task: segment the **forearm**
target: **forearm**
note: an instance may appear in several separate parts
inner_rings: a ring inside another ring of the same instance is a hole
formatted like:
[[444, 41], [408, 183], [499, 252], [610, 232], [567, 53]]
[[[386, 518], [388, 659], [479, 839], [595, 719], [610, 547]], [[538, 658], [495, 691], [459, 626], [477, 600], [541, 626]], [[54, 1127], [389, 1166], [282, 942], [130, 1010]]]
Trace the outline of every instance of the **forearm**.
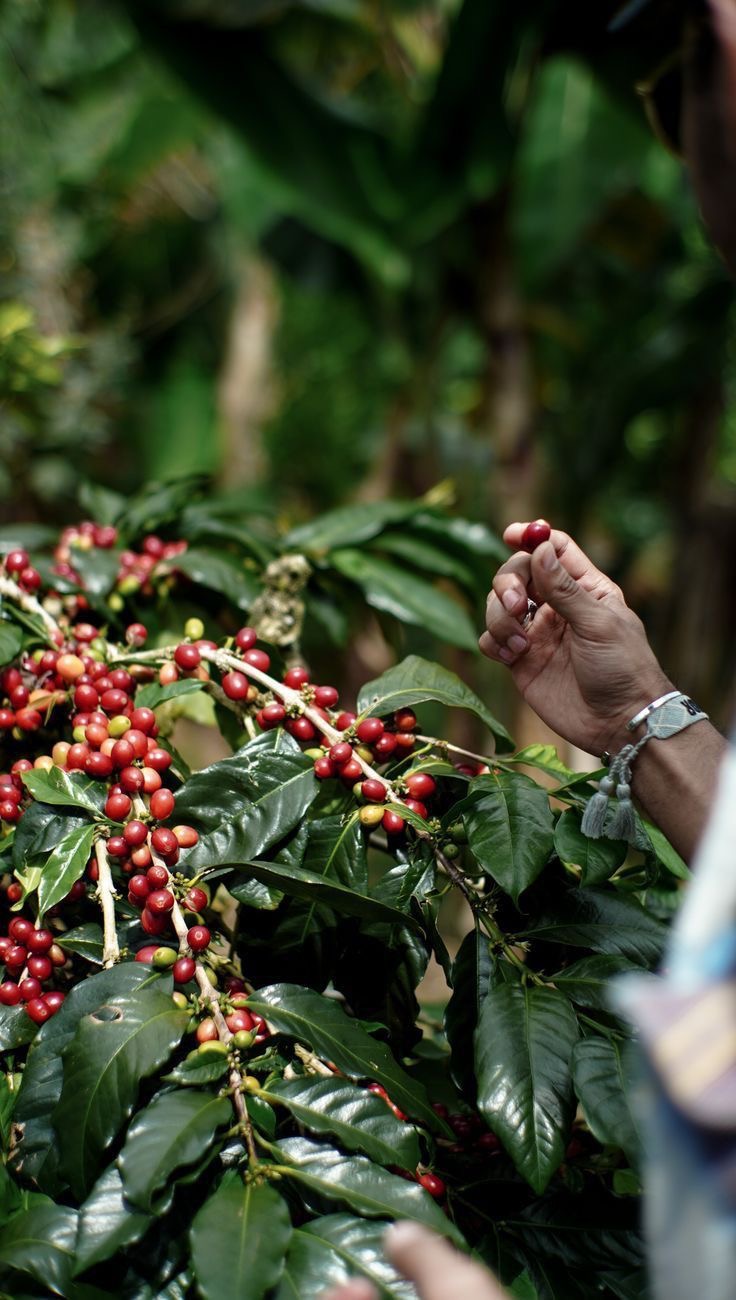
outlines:
[[632, 793], [648, 818], [658, 826], [683, 858], [689, 862], [692, 858], [712, 805], [719, 766], [728, 744], [709, 721], [701, 721], [666, 740], [651, 739], [641, 750], [633, 765], [632, 774]]

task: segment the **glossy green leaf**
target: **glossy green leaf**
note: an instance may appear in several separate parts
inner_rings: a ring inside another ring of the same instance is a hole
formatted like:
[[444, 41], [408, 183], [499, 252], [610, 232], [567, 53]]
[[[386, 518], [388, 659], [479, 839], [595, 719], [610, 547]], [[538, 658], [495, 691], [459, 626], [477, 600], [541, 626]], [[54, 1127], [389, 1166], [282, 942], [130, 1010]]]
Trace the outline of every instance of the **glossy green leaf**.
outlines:
[[38, 1027], [25, 1010], [25, 1006], [21, 1003], [15, 1006], [0, 1006], [0, 1051], [11, 1051], [32, 1041], [38, 1031]]
[[516, 903], [523, 892], [536, 878], [549, 860], [553, 844], [553, 820], [547, 792], [524, 774], [501, 771], [481, 776], [471, 782], [468, 797], [463, 803], [464, 823], [470, 850], [480, 865]]
[[30, 1275], [45, 1289], [56, 1295], [66, 1296], [69, 1288], [77, 1229], [77, 1211], [68, 1207], [45, 1202], [45, 1198], [35, 1200], [6, 1224], [0, 1235], [0, 1278], [10, 1270]]
[[383, 1085], [396, 1105], [412, 1118], [421, 1120], [434, 1130], [438, 1129], [438, 1120], [429, 1103], [424, 1088], [410, 1077], [397, 1063], [386, 1045], [375, 1040], [353, 1020], [348, 1017], [337, 1002], [302, 986], [287, 984], [276, 984], [258, 990], [249, 997], [249, 1005], [279, 1031], [305, 1043], [326, 1060], [332, 1061], [343, 1073], [354, 1080], [378, 1081]]
[[444, 641], [471, 651], [477, 651], [478, 632], [465, 607], [437, 587], [370, 552], [346, 548], [331, 552], [331, 564], [342, 574], [360, 587], [368, 604], [374, 608], [392, 615], [403, 622], [425, 628]]
[[452, 994], [446, 1006], [444, 1017], [445, 1032], [451, 1049], [452, 1075], [459, 1088], [473, 1094], [475, 1087], [473, 1036], [478, 1023], [483, 1003], [491, 987], [491, 977], [494, 963], [488, 938], [480, 930], [472, 929], [463, 940], [452, 966]]
[[154, 710], [162, 703], [198, 692], [204, 689], [204, 682], [194, 678], [187, 678], [163, 685], [157, 682], [152, 682], [138, 688], [135, 699], [136, 707], [146, 707]]
[[372, 1221], [346, 1214], [333, 1214], [315, 1219], [294, 1231], [279, 1289], [274, 1300], [319, 1300], [327, 1290], [342, 1284], [356, 1276], [369, 1278], [382, 1300], [414, 1300], [416, 1294], [413, 1286], [399, 1277], [384, 1255], [383, 1244], [386, 1225], [383, 1221]]
[[12, 850], [14, 870], [22, 871], [30, 860], [45, 856], [64, 838], [73, 830], [78, 830], [89, 825], [89, 819], [86, 814], [78, 815], [70, 811], [60, 811], [60, 807], [34, 800], [26, 810], [20, 822], [16, 826]]
[[185, 1086], [197, 1086], [218, 1081], [224, 1076], [228, 1069], [227, 1056], [215, 1051], [201, 1053], [196, 1049], [164, 1077], [165, 1081]]
[[139, 1240], [146, 1232], [151, 1222], [152, 1215], [136, 1207], [125, 1196], [121, 1174], [116, 1164], [111, 1164], [98, 1179], [87, 1198], [80, 1207], [78, 1231], [75, 1253], [75, 1272], [80, 1273], [96, 1264], [108, 1259], [127, 1246]]
[[407, 708], [427, 700], [437, 701], [449, 707], [468, 709], [478, 717], [495, 736], [501, 750], [513, 748], [511, 737], [494, 717], [483, 702], [457, 675], [445, 668], [415, 655], [410, 655], [378, 678], [366, 683], [359, 692], [357, 708], [360, 714], [368, 712], [382, 716], [401, 708]]
[[571, 1072], [572, 1052], [578, 1038], [577, 1022], [567, 999], [556, 990], [542, 986], [505, 984], [492, 989], [485, 999], [475, 1037], [475, 1046], [479, 1109], [510, 1155], [519, 1172], [537, 1193], [541, 1193], [561, 1163], [574, 1112]]
[[420, 1186], [391, 1173], [362, 1156], [348, 1155], [328, 1146], [303, 1138], [290, 1138], [278, 1144], [285, 1158], [280, 1168], [282, 1173], [316, 1196], [318, 1202], [338, 1200], [345, 1203], [355, 1212], [368, 1218], [409, 1219], [419, 1222], [462, 1245], [463, 1237], [427, 1192]]
[[199, 1293], [204, 1300], [223, 1300], [224, 1296], [241, 1297], [257, 1300], [279, 1283], [292, 1232], [289, 1214], [285, 1200], [273, 1186], [266, 1183], [244, 1185], [237, 1175], [226, 1178], [195, 1216], [190, 1233], [192, 1260]]
[[362, 503], [341, 507], [321, 515], [316, 519], [293, 529], [283, 540], [283, 548], [288, 551], [302, 551], [308, 555], [322, 556], [336, 548], [354, 546], [377, 536], [390, 524], [402, 522], [415, 513], [419, 507], [418, 503], [387, 500], [374, 503]]
[[176, 1171], [199, 1161], [215, 1142], [220, 1129], [234, 1118], [231, 1103], [211, 1092], [184, 1089], [160, 1094], [136, 1115], [129, 1128], [118, 1161], [126, 1196], [142, 1209], [151, 1210], [156, 1193], [172, 1179]]
[[23, 646], [24, 638], [22, 631], [17, 625], [0, 620], [0, 667], [7, 665], [17, 658]]
[[200, 842], [181, 857], [186, 870], [198, 870], [205, 866], [245, 863], [263, 853], [300, 823], [315, 794], [317, 786], [312, 761], [303, 755], [297, 743], [286, 732], [265, 732], [231, 756], [203, 769], [191, 777], [176, 795], [176, 820], [194, 823], [200, 832]]
[[611, 980], [621, 973], [633, 971], [641, 971], [641, 967], [621, 956], [596, 955], [584, 958], [571, 964], [558, 973], [551, 976], [550, 980], [568, 996], [576, 1004], [598, 1010], [613, 1010], [609, 992]]
[[573, 778], [579, 778], [581, 774], [575, 772], [564, 764], [560, 758], [555, 746], [549, 744], [535, 743], [519, 750], [504, 761], [522, 766], [530, 766], [542, 771], [556, 779], [559, 783], [564, 783]]
[[349, 1150], [362, 1152], [372, 1160], [383, 1165], [395, 1165], [413, 1171], [419, 1162], [420, 1154], [417, 1134], [411, 1125], [397, 1119], [382, 1098], [339, 1078], [306, 1077], [289, 1080], [274, 1081], [259, 1094], [274, 1105], [280, 1103], [289, 1109], [298, 1123], [315, 1133], [331, 1135], [333, 1140]]
[[169, 996], [149, 987], [134, 993], [109, 997], [105, 1003], [80, 1021], [73, 1039], [64, 1052], [63, 1088], [52, 1118], [58, 1137], [61, 1171], [69, 1180], [75, 1195], [82, 1198], [97, 1176], [101, 1156], [133, 1110], [142, 1080], [164, 1064], [182, 1036], [189, 1018], [188, 1012], [178, 1009]]
[[59, 1152], [51, 1116], [62, 1090], [64, 1067], [62, 1053], [74, 1037], [81, 1019], [111, 998], [131, 993], [147, 984], [160, 985], [160, 978], [140, 963], [128, 962], [89, 976], [71, 988], [65, 1001], [56, 1015], [42, 1026], [27, 1057], [16, 1108], [16, 1118], [23, 1127], [23, 1172], [43, 1189], [55, 1193], [62, 1185], [57, 1172]]
[[646, 836], [651, 844], [653, 852], [661, 863], [678, 879], [689, 880], [693, 877], [688, 866], [669, 842], [658, 827], [646, 819], [642, 819], [642, 825]]
[[445, 549], [452, 546], [462, 555], [472, 554], [484, 560], [495, 560], [500, 564], [509, 558], [510, 552], [501, 538], [484, 524], [478, 521], [422, 511], [412, 519], [412, 529], [437, 539]]
[[578, 1042], [573, 1052], [573, 1083], [589, 1127], [601, 1143], [622, 1148], [632, 1166], [638, 1167], [641, 1153], [640, 1137], [628, 1098], [633, 1087], [631, 1044], [599, 1036], [590, 1036]]
[[103, 955], [103, 938], [102, 927], [94, 922], [89, 922], [66, 932], [59, 937], [64, 950], [82, 957], [96, 965], [102, 965]]
[[375, 548], [381, 552], [386, 552], [420, 569], [426, 570], [432, 577], [441, 576], [449, 577], [471, 590], [475, 584], [474, 575], [467, 565], [463, 563], [445, 547], [418, 536], [412, 531], [388, 532], [382, 533], [376, 541]]
[[46, 771], [38, 769], [22, 773], [22, 781], [34, 798], [51, 805], [72, 807], [85, 810], [93, 814], [99, 814], [102, 810], [105, 800], [105, 790], [101, 782], [92, 780], [78, 772], [70, 772], [55, 766]]
[[64, 898], [74, 884], [84, 873], [92, 848], [93, 840], [97, 830], [96, 824], [88, 822], [85, 826], [73, 829], [58, 843], [44, 864], [38, 889], [38, 900], [39, 910], [42, 915]]
[[609, 879], [623, 862], [628, 852], [628, 845], [622, 841], [616, 841], [605, 838], [593, 839], [583, 834], [580, 828], [581, 815], [577, 810], [569, 809], [562, 813], [557, 822], [554, 833], [554, 848], [562, 862], [580, 867], [582, 883], [586, 885], [600, 884]]
[[[378, 899], [344, 887], [336, 882], [314, 874], [303, 868], [276, 863], [252, 861], [243, 866], [258, 880], [269, 886], [277, 888], [287, 895], [317, 905], [327, 906], [342, 914], [358, 916], [379, 922], [398, 923], [416, 928], [419, 924], [416, 918], [396, 911]], [[230, 892], [237, 898], [241, 897], [238, 885], [231, 885]]]
[[239, 610], [247, 610], [261, 591], [261, 582], [253, 572], [244, 568], [241, 562], [224, 551], [194, 547], [190, 547], [176, 558], [176, 568], [193, 581], [211, 590], [223, 593]]
[[589, 948], [596, 952], [627, 957], [634, 962], [647, 967], [654, 965], [663, 951], [667, 928], [649, 913], [633, 898], [604, 889], [582, 888], [561, 893], [553, 909], [539, 916], [523, 932], [523, 936], [557, 944]]
[[363, 894], [368, 892], [367, 858], [365, 837], [357, 817], [344, 818], [340, 814], [316, 819], [309, 823], [307, 841], [302, 865], [304, 869], [317, 875], [334, 880], [348, 888]]
[[58, 528], [38, 523], [16, 522], [5, 524], [0, 528], [0, 552], [4, 553], [12, 549], [19, 548], [31, 551], [48, 547], [56, 543], [58, 536]]

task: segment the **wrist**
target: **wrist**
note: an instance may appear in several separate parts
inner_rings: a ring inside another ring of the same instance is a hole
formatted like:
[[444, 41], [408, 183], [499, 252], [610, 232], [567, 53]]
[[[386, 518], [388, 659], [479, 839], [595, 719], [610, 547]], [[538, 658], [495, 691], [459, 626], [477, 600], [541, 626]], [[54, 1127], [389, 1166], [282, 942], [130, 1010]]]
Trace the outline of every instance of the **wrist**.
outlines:
[[654, 701], [676, 688], [663, 672], [659, 670], [643, 679], [631, 693], [626, 703], [617, 713], [608, 730], [604, 733], [600, 753], [616, 754], [626, 745], [633, 743], [644, 734], [646, 720], [642, 721], [633, 731], [628, 729], [628, 723], [639, 713]]

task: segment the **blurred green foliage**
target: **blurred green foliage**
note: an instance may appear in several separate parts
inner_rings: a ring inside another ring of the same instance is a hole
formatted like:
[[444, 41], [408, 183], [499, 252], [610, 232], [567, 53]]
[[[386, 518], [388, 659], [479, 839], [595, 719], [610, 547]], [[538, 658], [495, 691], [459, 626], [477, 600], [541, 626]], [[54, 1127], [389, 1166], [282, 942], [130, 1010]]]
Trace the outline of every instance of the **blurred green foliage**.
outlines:
[[[11, 353], [2, 375], [13, 448], [0, 489], [12, 513], [69, 515], [75, 472], [131, 490], [150, 478], [209, 472], [227, 484], [247, 483], [292, 519], [365, 495], [414, 495], [451, 476], [464, 512], [501, 524], [520, 509], [565, 520], [618, 576], [637, 566], [642, 600], [664, 591], [675, 551], [702, 505], [704, 482], [730, 503], [736, 475], [735, 362], [731, 284], [702, 232], [682, 167], [652, 135], [633, 89], [676, 40], [677, 5], [663, 25], [650, 5], [621, 31], [609, 31], [613, 1], [584, 14], [558, 0], [510, 6], [485, 0], [335, 0], [296, 4], [257, 0], [8, 0], [0, 20], [0, 77], [5, 118], [14, 124], [0, 142], [3, 195], [0, 264], [6, 297], [31, 310], [30, 332], [61, 341], [56, 374], [19, 400]], [[238, 374], [237, 338], [251, 329], [268, 362], [242, 372], [240, 397], [267, 395], [234, 421], [223, 399], [224, 372]], [[267, 268], [273, 311], [243, 291], [251, 265]]]

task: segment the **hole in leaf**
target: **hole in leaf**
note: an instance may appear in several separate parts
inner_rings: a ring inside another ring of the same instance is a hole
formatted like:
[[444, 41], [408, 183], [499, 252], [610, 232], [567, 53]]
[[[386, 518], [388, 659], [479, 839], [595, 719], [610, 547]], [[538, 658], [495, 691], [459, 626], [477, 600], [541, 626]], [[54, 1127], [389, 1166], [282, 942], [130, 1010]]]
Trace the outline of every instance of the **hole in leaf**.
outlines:
[[123, 1018], [123, 1013], [119, 1008], [112, 1006], [102, 1006], [93, 1013], [91, 1018], [99, 1022], [109, 1022], [116, 1021]]

